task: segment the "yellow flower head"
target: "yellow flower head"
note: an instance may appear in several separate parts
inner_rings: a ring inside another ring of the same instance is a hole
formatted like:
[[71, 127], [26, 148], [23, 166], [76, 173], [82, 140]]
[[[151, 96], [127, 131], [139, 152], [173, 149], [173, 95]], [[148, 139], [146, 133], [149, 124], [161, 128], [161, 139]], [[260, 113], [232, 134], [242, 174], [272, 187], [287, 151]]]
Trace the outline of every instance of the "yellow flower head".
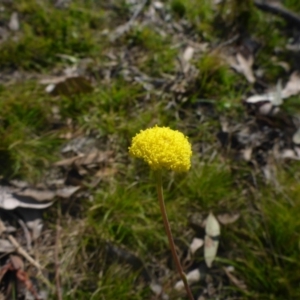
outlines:
[[144, 159], [152, 169], [156, 170], [165, 168], [179, 172], [183, 172], [188, 171], [191, 165], [190, 159], [192, 154], [191, 145], [188, 140], [181, 132], [173, 130], [167, 127], [159, 127], [156, 125], [155, 127], [140, 131], [132, 140], [132, 144], [129, 148], [129, 153], [133, 156]]

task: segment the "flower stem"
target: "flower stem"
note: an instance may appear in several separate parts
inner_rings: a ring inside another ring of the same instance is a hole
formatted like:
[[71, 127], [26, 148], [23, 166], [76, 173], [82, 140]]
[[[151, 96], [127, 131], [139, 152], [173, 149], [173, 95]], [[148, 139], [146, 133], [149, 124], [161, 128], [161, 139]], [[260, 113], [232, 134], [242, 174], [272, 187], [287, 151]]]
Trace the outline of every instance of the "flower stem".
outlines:
[[157, 172], [156, 170], [157, 191], [160, 208], [166, 233], [168, 238], [169, 244], [175, 264], [177, 269], [184, 284], [189, 300], [194, 300], [194, 298], [189, 287], [185, 273], [183, 271], [180, 261], [176, 252], [175, 246], [168, 219], [165, 206], [163, 193], [162, 182], [162, 177], [161, 172], [159, 169]]

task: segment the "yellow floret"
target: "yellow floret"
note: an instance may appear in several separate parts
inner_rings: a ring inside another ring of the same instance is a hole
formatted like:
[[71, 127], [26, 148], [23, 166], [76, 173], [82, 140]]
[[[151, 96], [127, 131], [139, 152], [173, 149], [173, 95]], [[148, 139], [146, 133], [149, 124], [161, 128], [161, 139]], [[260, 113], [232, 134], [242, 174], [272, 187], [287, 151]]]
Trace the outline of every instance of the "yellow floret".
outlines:
[[191, 165], [190, 159], [192, 154], [191, 145], [188, 140], [181, 132], [173, 130], [167, 127], [160, 127], [156, 126], [152, 128], [140, 131], [132, 140], [132, 144], [129, 148], [129, 153], [133, 156], [144, 159], [152, 169], [157, 170], [164, 168], [178, 172], [183, 172], [188, 171]]

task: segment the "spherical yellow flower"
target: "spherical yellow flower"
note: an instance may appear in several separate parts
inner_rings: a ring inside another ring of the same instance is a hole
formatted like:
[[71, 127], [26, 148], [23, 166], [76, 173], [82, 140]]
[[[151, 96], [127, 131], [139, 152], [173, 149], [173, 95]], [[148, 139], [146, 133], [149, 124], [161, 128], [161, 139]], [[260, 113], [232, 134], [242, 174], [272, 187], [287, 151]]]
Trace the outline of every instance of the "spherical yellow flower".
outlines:
[[164, 168], [178, 172], [183, 172], [188, 171], [191, 165], [190, 159], [192, 154], [191, 145], [188, 140], [181, 132], [173, 130], [167, 127], [160, 127], [156, 126], [152, 128], [140, 131], [132, 140], [132, 144], [129, 148], [129, 153], [133, 156], [144, 159], [154, 171]]

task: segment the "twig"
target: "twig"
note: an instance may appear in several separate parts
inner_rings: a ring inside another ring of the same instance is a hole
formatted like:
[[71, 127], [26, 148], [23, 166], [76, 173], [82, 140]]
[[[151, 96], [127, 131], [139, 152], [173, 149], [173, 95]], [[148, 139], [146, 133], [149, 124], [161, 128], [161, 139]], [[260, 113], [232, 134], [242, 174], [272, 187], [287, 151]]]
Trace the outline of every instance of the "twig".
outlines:
[[122, 35], [130, 30], [134, 22], [138, 16], [142, 11], [146, 4], [147, 4], [148, 0], [144, 0], [137, 8], [132, 16], [128, 22], [124, 24], [117, 27], [117, 28], [111, 36], [111, 38], [110, 36], [111, 41], [114, 41], [122, 36]]
[[58, 300], [62, 300], [62, 296], [60, 280], [60, 272], [59, 253], [59, 246], [60, 234], [60, 230], [59, 217], [57, 220], [56, 228], [56, 232], [55, 251], [55, 274], [56, 290], [57, 298]]
[[296, 26], [300, 26], [300, 16], [289, 10], [281, 6], [281, 5], [269, 3], [264, 1], [254, 0], [254, 3], [256, 7], [264, 11], [269, 12], [273, 14], [275, 14], [283, 18], [287, 21], [291, 23]]
[[53, 290], [53, 286], [52, 285], [48, 280], [42, 273], [42, 268], [40, 264], [36, 261], [26, 252], [12, 235], [8, 235], [8, 238], [13, 245], [16, 249], [16, 252], [24, 257], [24, 258], [38, 269], [38, 274], [41, 276], [39, 276], [44, 283], [52, 290]]

